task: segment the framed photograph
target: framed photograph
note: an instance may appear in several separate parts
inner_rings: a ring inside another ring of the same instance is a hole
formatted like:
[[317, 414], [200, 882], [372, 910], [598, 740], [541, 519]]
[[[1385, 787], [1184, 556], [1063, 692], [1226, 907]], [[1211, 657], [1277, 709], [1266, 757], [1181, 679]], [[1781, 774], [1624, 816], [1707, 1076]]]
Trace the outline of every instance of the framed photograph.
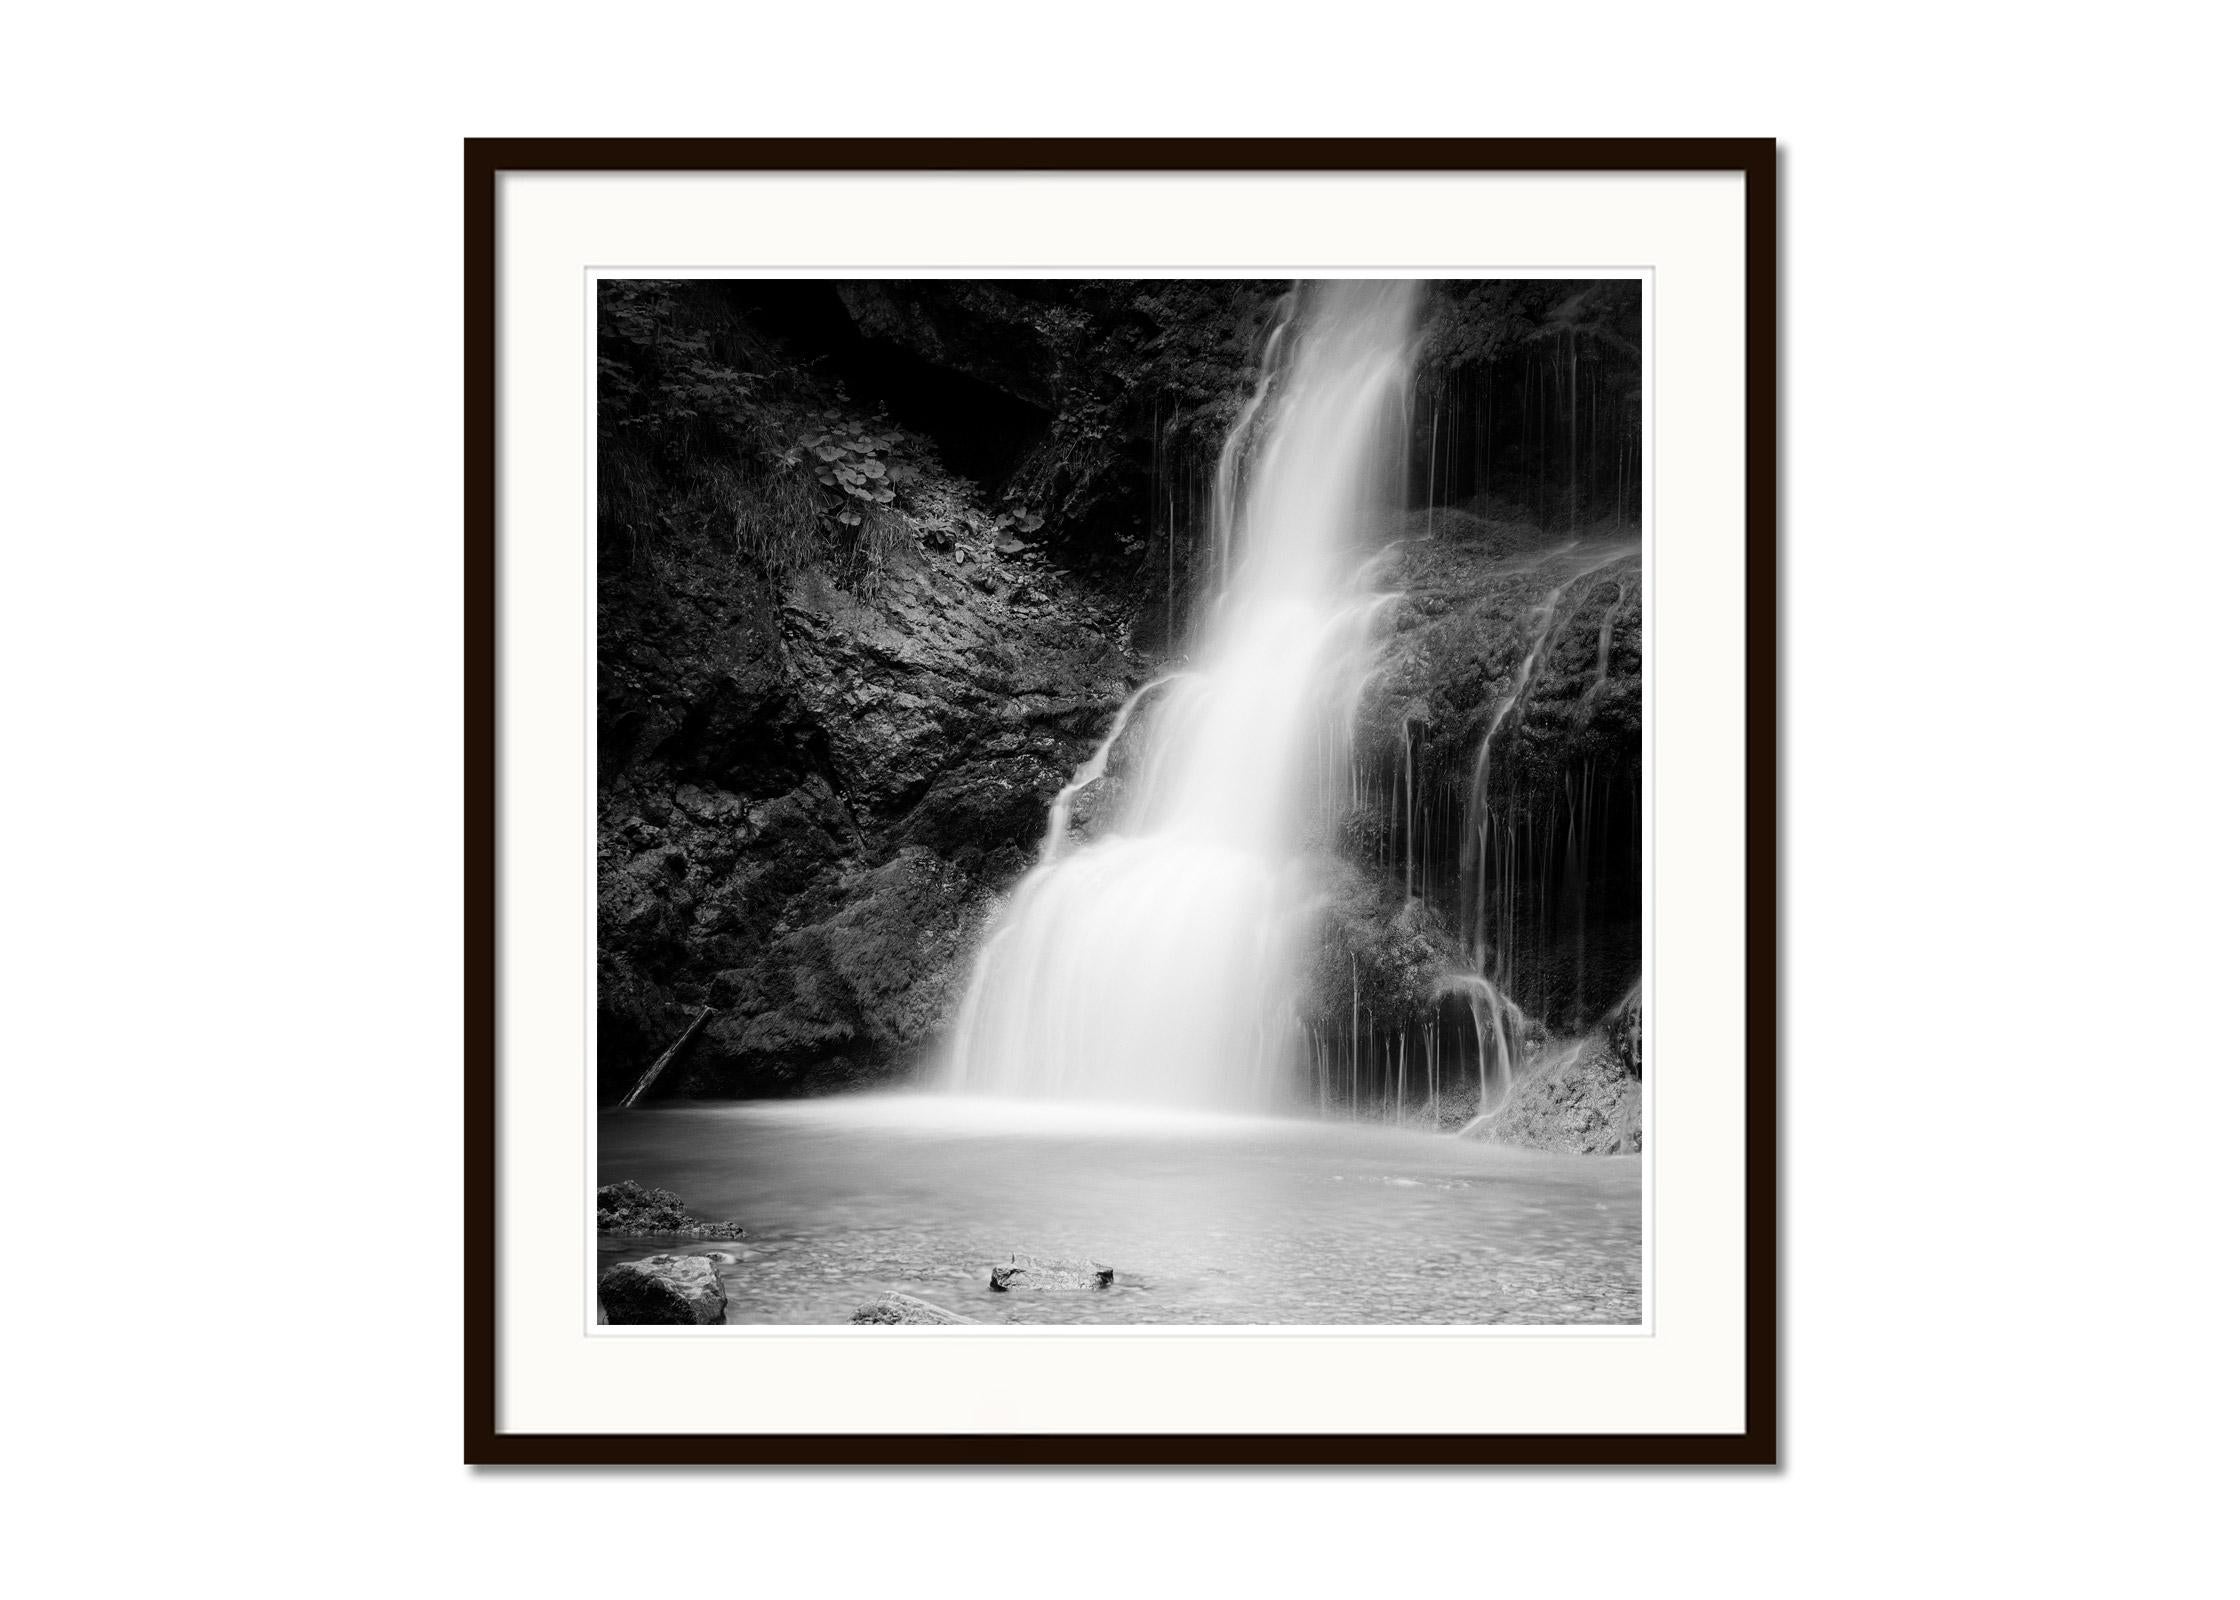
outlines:
[[466, 144], [467, 991], [466, 1458], [475, 1463], [1771, 1463], [1776, 1450], [1774, 851], [1775, 191], [1772, 141], [471, 141]]

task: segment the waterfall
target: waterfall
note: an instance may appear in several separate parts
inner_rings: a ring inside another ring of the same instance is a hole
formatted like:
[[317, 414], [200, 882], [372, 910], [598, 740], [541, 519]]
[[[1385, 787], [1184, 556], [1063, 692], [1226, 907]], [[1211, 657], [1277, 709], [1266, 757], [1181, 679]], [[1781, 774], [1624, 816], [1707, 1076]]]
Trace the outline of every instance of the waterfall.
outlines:
[[[1339, 776], [1350, 771], [1352, 716], [1372, 667], [1369, 629], [1378, 598], [1363, 581], [1360, 539], [1398, 468], [1400, 420], [1416, 318], [1415, 284], [1338, 280], [1307, 285], [1266, 345], [1260, 382], [1221, 450], [1216, 506], [1220, 553], [1208, 580], [1207, 632], [1191, 664], [1155, 698], [1133, 697], [1123, 712], [1143, 719], [1121, 811], [1103, 838], [1068, 850], [1065, 813], [1090, 778], [1079, 775], [1055, 801], [1043, 860], [1019, 886], [986, 935], [960, 1012], [947, 1071], [950, 1086], [971, 1092], [1202, 1106], [1265, 1107], [1281, 1097], [1299, 1048], [1295, 1000], [1318, 900], [1309, 856]], [[1120, 726], [1092, 759], [1100, 776]]]

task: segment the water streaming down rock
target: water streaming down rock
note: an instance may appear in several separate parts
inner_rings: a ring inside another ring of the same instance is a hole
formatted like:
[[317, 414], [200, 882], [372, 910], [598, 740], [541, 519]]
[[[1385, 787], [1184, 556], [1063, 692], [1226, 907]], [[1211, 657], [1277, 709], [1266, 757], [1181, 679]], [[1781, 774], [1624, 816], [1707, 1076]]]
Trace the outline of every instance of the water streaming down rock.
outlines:
[[1172, 673], [1146, 682], [1124, 700], [1109, 730], [1092, 753], [1072, 775], [1052, 801], [1037, 864], [1046, 866], [1057, 859], [1067, 848], [1075, 801], [1081, 792], [1104, 777], [1113, 749], [1125, 732], [1137, 707], [1151, 694], [1175, 680]]
[[1441, 993], [1459, 995], [1469, 1004], [1476, 1051], [1479, 1114], [1481, 1118], [1499, 1107], [1509, 1094], [1515, 1075], [1516, 1042], [1521, 1038], [1525, 1020], [1516, 1004], [1480, 974], [1456, 973], [1444, 981]]
[[1281, 356], [1295, 306], [1295, 297], [1287, 297], [1280, 307], [1278, 318], [1262, 347], [1261, 370], [1256, 387], [1224, 439], [1216, 465], [1215, 488], [1216, 599], [1225, 589], [1229, 580], [1240, 515], [1239, 492], [1240, 471], [1254, 437], [1255, 425], [1278, 373]]
[[1145, 723], [1124, 809], [1106, 837], [1067, 851], [1064, 820], [1054, 814], [1042, 862], [1019, 887], [985, 940], [959, 1017], [947, 1073], [951, 1086], [973, 1092], [1204, 1106], [1265, 1107], [1282, 1098], [1298, 1045], [1295, 998], [1318, 897], [1309, 851], [1350, 761], [1351, 719], [1372, 665], [1371, 625], [1378, 598], [1365, 583], [1360, 534], [1398, 467], [1400, 418], [1418, 295], [1413, 283], [1343, 281], [1308, 285], [1288, 322], [1269, 340], [1262, 382], [1223, 448], [1224, 480], [1242, 474], [1241, 497], [1222, 484], [1217, 582], [1196, 660], [1155, 698], [1130, 701]]
[[[1394, 614], [1380, 629], [1380, 665], [1363, 702], [1331, 916], [1320, 943], [1304, 1026], [1304, 1096], [1329, 1111], [1452, 1130], [1493, 1109], [1606, 1010], [1639, 973], [1640, 539], [1622, 518], [1568, 536], [1486, 500], [1478, 511], [1434, 506], [1408, 512], [1378, 583], [1394, 592]], [[1432, 437], [1428, 415], [1416, 434], [1419, 453]]]
[[[1448, 989], [1469, 995], [1477, 1031], [1480, 1094], [1477, 1116], [1462, 1131], [1473, 1133], [1503, 1108], [1514, 1086], [1525, 1023], [1524, 1013], [1511, 997], [1516, 991], [1520, 891], [1528, 881], [1544, 888], [1556, 875], [1552, 864], [1524, 859], [1533, 844], [1493, 804], [1496, 751], [1518, 708], [1532, 692], [1560, 623], [1593, 579], [1636, 556], [1633, 542], [1571, 542], [1543, 557], [1546, 593], [1529, 617], [1522, 660], [1508, 689], [1490, 708], [1467, 786], [1456, 896], [1468, 965], [1447, 980]], [[1573, 881], [1583, 880], [1584, 835], [1595, 792], [1591, 772], [1564, 778], [1562, 870]], [[1607, 679], [1615, 623], [1634, 589], [1630, 580], [1621, 580], [1599, 623], [1593, 678], [1581, 696], [1576, 719], [1585, 722]], [[1576, 926], [1575, 972], [1586, 969], [1584, 904]]]
[[[1493, 705], [1479, 744], [1468, 793], [1463, 842], [1461, 901], [1473, 968], [1481, 973], [1510, 941], [1499, 937], [1489, 952], [1488, 938], [1503, 933], [1503, 916], [1510, 908], [1498, 897], [1488, 902], [1489, 860], [1498, 886], [1503, 848], [1515, 841], [1493, 837], [1495, 819], [1490, 808], [1492, 766], [1497, 745], [1518, 706], [1530, 694], [1567, 601], [1581, 584], [1632, 553], [1631, 544], [1582, 546], [1574, 542], [1559, 549], [1548, 559], [1552, 586], [1531, 617], [1529, 642], [1511, 688]], [[1612, 605], [1602, 627], [1598, 673], [1606, 675], [1610, 630], [1625, 594], [1621, 590], [1620, 600]], [[1500, 973], [1495, 973], [1496, 986], [1507, 987]], [[1592, 690], [1581, 710], [1591, 709]]]

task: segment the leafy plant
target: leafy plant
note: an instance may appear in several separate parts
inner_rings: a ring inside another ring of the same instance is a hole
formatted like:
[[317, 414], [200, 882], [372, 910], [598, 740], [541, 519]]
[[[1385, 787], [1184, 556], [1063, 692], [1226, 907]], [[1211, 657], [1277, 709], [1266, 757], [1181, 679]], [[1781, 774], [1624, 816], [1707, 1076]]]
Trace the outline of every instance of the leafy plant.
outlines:
[[904, 434], [846, 416], [840, 409], [829, 409], [779, 457], [780, 468], [790, 469], [807, 461], [817, 482], [830, 492], [825, 513], [843, 527], [860, 528], [869, 510], [893, 504], [897, 489], [915, 481], [919, 474], [914, 467], [891, 456]]
[[[602, 287], [600, 373], [601, 424], [647, 436], [670, 460], [755, 438], [765, 415], [758, 397], [771, 375], [739, 364], [755, 341], [740, 328], [707, 326], [708, 309], [682, 303], [675, 285], [654, 281], [615, 281]], [[758, 365], [769, 365], [767, 353], [758, 351]]]

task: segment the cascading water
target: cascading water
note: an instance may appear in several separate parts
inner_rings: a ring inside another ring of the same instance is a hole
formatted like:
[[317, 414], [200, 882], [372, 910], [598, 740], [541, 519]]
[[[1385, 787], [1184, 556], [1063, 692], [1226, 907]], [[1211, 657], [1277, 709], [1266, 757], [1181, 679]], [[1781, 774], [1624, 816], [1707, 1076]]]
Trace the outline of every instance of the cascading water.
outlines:
[[[1492, 770], [1496, 748], [1514, 713], [1532, 690], [1568, 602], [1595, 577], [1627, 558], [1631, 544], [1571, 542], [1551, 552], [1543, 565], [1551, 586], [1529, 618], [1524, 652], [1509, 689], [1491, 708], [1467, 789], [1457, 896], [1469, 965], [1446, 980], [1449, 989], [1471, 995], [1479, 1052], [1479, 1115], [1462, 1131], [1471, 1133], [1501, 1109], [1516, 1086], [1515, 1068], [1524, 1018], [1513, 1000], [1516, 886], [1522, 874], [1516, 855], [1519, 842], [1502, 827], [1491, 806]], [[1600, 622], [1594, 677], [1582, 698], [1580, 716], [1586, 716], [1607, 679], [1613, 630], [1631, 588], [1622, 583]]]
[[[1489, 807], [1491, 766], [1496, 745], [1515, 710], [1531, 691], [1567, 599], [1579, 585], [1623, 557], [1631, 546], [1583, 546], [1573, 543], [1555, 551], [1548, 563], [1560, 576], [1532, 615], [1526, 651], [1509, 690], [1493, 708], [1479, 745], [1468, 794], [1468, 809], [1464, 824], [1463, 889], [1464, 924], [1470, 937], [1472, 964], [1482, 972], [1488, 961], [1487, 935], [1499, 932], [1499, 908], [1488, 904], [1488, 862], [1501, 843], [1490, 837], [1493, 821]], [[1598, 672], [1606, 675], [1610, 633], [1619, 605], [1614, 604], [1604, 622]]]
[[[1078, 774], [1055, 804], [1043, 860], [1018, 888], [984, 943], [958, 1021], [948, 1073], [951, 1086], [970, 1092], [1201, 1106], [1262, 1107], [1279, 1100], [1297, 1045], [1295, 994], [1318, 898], [1308, 854], [1350, 755], [1351, 720], [1373, 665], [1369, 632], [1378, 597], [1363, 583], [1359, 535], [1401, 454], [1397, 444], [1418, 296], [1413, 283], [1335, 281], [1309, 285], [1267, 349], [1262, 382], [1224, 447], [1219, 552], [1206, 636], [1191, 667], [1123, 709], [1144, 719], [1123, 812], [1104, 838], [1068, 851], [1062, 815], [1089, 777]], [[1101, 774], [1112, 739], [1092, 759]]]

